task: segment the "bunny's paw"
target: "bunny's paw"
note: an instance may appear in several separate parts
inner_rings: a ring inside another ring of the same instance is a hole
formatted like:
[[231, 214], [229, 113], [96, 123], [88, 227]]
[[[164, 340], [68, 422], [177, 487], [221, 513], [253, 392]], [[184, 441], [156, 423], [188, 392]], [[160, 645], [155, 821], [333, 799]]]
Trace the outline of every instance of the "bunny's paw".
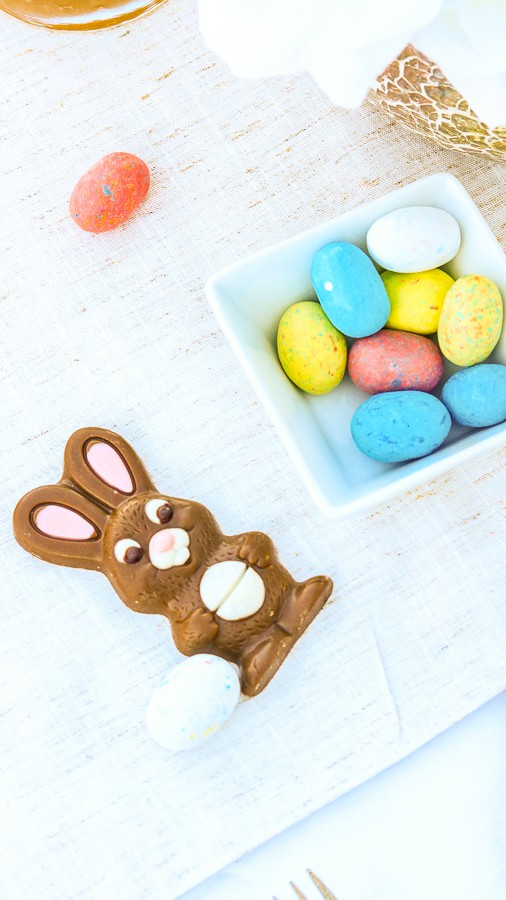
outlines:
[[212, 644], [219, 631], [219, 625], [215, 620], [212, 613], [203, 607], [196, 607], [186, 619], [180, 622], [172, 623], [172, 629], [174, 641], [179, 650], [185, 654], [190, 655], [194, 653], [201, 652]]
[[266, 568], [271, 565], [273, 556], [272, 549], [272, 543], [268, 536], [260, 532], [251, 532], [244, 535], [238, 552], [239, 558], [251, 565], [261, 569]]

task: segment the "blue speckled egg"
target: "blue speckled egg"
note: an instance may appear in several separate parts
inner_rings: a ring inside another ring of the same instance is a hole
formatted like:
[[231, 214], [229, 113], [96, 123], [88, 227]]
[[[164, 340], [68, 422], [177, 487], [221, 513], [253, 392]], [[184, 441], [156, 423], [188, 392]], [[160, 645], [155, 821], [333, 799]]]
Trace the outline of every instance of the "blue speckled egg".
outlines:
[[311, 277], [313, 285], [325, 313], [334, 326], [345, 335], [355, 338], [369, 336], [384, 327], [390, 313], [390, 302], [386, 290], [378, 273], [369, 257], [357, 246], [344, 242], [338, 242], [325, 245], [316, 254], [311, 265]]
[[448, 435], [451, 425], [451, 418], [445, 406], [434, 396], [425, 392], [408, 390], [377, 394], [362, 403], [354, 413], [351, 424], [351, 432], [354, 440], [358, 447], [365, 455], [382, 462], [400, 462], [425, 456], [439, 447]]
[[494, 425], [506, 420], [506, 366], [499, 364], [486, 364], [473, 365], [454, 374], [445, 384], [442, 393], [442, 399], [449, 411], [453, 420], [462, 425], [473, 427], [484, 427]]

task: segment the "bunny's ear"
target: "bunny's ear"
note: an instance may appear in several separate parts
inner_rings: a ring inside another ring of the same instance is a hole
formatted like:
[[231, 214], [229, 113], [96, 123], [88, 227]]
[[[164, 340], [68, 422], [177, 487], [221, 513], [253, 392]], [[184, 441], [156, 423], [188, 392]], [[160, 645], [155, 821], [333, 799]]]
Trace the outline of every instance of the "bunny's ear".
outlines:
[[58, 484], [38, 488], [25, 495], [16, 507], [13, 520], [15, 537], [20, 545], [30, 553], [49, 562], [74, 567], [100, 570], [102, 566], [103, 550], [103, 535], [107, 520], [108, 514], [88, 499], [67, 485]]
[[68, 441], [65, 451], [63, 480], [74, 484], [92, 498], [111, 509], [118, 507], [126, 498], [140, 492], [156, 490], [143, 465], [129, 444], [117, 434], [108, 430], [96, 428], [84, 428], [74, 433]]

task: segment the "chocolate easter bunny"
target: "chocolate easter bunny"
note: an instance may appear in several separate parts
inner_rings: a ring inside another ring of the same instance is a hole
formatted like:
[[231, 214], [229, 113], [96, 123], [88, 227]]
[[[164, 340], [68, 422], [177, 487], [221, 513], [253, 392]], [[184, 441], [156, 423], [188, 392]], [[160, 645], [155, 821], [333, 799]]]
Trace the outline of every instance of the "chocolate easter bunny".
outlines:
[[137, 612], [164, 614], [169, 620], [175, 644], [183, 654], [212, 653], [240, 666], [241, 691], [248, 696], [258, 694], [269, 682], [297, 640], [323, 606], [332, 591], [332, 581], [322, 575], [297, 584], [279, 562], [271, 539], [260, 531], [233, 536], [225, 536], [208, 510], [201, 504], [158, 493], [140, 460], [126, 441], [114, 432], [97, 428], [83, 428], [71, 435], [65, 450], [63, 476], [58, 484], [36, 488], [21, 499], [14, 512], [14, 532], [21, 546], [39, 558], [62, 565], [94, 569], [105, 574], [125, 604]]

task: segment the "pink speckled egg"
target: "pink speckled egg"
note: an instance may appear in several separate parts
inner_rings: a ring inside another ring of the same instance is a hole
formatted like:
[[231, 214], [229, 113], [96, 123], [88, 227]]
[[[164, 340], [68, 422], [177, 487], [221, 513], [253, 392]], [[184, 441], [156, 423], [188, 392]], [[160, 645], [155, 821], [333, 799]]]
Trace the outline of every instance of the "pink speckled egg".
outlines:
[[404, 390], [432, 391], [443, 377], [444, 367], [442, 355], [437, 346], [426, 337], [406, 332], [383, 329], [375, 334], [355, 341], [349, 353], [348, 362], [348, 371], [351, 379], [362, 391], [372, 394]]
[[149, 169], [141, 159], [130, 153], [119, 152], [106, 155], [95, 164], [80, 178], [71, 195], [69, 207], [72, 218], [79, 227], [88, 232], [99, 233], [111, 230], [125, 222], [144, 199], [149, 189], [150, 177]]

